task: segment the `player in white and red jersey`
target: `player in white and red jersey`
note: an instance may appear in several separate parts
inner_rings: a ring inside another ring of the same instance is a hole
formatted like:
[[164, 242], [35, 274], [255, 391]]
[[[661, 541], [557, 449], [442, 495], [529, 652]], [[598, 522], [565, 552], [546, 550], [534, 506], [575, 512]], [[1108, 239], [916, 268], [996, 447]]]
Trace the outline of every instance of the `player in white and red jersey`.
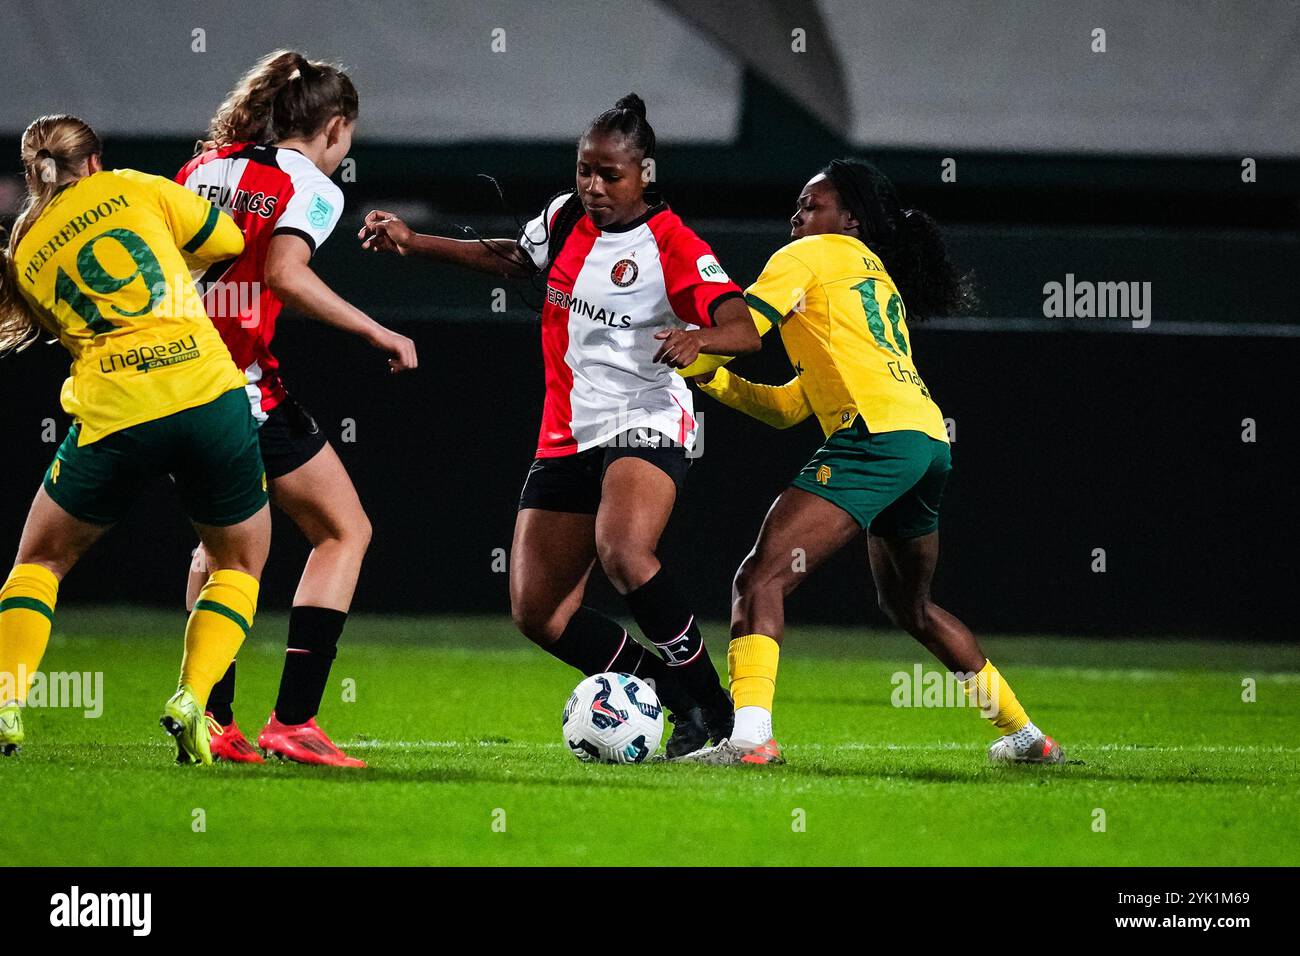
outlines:
[[288, 397], [271, 346], [283, 300], [266, 284], [265, 273], [271, 239], [282, 235], [299, 237], [312, 252], [329, 237], [343, 209], [342, 191], [312, 161], [296, 149], [255, 142], [237, 142], [205, 150], [194, 157], [177, 173], [176, 180], [234, 217], [245, 237], [245, 254], [210, 267], [199, 279], [207, 308], [240, 370], [245, 370], [252, 412], [259, 424], [265, 424], [269, 414]]
[[[380, 325], [333, 292], [310, 268], [309, 259], [335, 228], [343, 208], [343, 193], [329, 178], [349, 151], [358, 109], [357, 92], [347, 75], [330, 64], [312, 62], [293, 51], [278, 51], [262, 59], [228, 96], [212, 122], [211, 143], [180, 170], [176, 180], [231, 215], [245, 236], [245, 250], [239, 257], [212, 265], [203, 276], [204, 305], [246, 380], [272, 500], [294, 520], [313, 546], [293, 600], [284, 669], [275, 707], [257, 742], [265, 752], [295, 761], [364, 767], [364, 762], [345, 756], [315, 722], [370, 536], [368, 519], [343, 464], [312, 417], [286, 391], [272, 347], [277, 317], [286, 304], [314, 319], [358, 335], [388, 354], [392, 372], [416, 367], [414, 343]], [[209, 711], [223, 729], [212, 741], [213, 756], [233, 761], [262, 762], [233, 718], [234, 663], [209, 696]], [[192, 566], [188, 599], [192, 603], [208, 574], [201, 547]]]
[[[360, 235], [365, 248], [423, 255], [501, 276], [539, 276], [546, 282], [541, 321], [546, 393], [537, 451], [521, 493], [510, 562], [511, 605], [515, 623], [528, 638], [586, 675], [614, 670], [650, 677], [675, 722], [669, 757], [704, 739], [718, 739], [730, 733], [730, 704], [702, 640], [691, 609], [655, 553], [686, 472], [697, 429], [690, 390], [667, 363], [688, 364], [699, 351], [733, 355], [758, 349], [759, 336], [742, 296], [705, 243], [663, 203], [646, 194], [648, 164], [654, 153], [654, 136], [640, 98], [632, 94], [594, 120], [578, 142], [576, 189], [556, 196], [516, 239], [458, 240], [416, 234], [390, 212], [369, 213]], [[597, 559], [659, 655], [649, 652], [614, 621], [582, 603], [587, 579]]]

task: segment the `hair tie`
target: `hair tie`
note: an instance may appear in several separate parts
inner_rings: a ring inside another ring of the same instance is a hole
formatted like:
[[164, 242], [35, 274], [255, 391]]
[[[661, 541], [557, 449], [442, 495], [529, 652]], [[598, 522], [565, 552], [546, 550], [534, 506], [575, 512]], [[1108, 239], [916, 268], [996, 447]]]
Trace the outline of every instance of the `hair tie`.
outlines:
[[36, 164], [38, 168], [38, 175], [41, 182], [51, 184], [57, 182], [57, 164], [53, 157], [48, 152], [45, 156], [37, 159]]

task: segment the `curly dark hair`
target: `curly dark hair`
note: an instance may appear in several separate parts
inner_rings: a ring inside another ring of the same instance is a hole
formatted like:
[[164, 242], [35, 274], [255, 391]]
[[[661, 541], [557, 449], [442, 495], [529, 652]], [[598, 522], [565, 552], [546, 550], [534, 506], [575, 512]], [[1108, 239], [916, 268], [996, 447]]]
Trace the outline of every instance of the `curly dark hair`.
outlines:
[[821, 169], [837, 193], [842, 207], [858, 220], [860, 239], [879, 255], [902, 296], [910, 322], [934, 317], [959, 315], [973, 312], [978, 304], [973, 272], [961, 270], [949, 257], [938, 223], [928, 214], [918, 209], [904, 208], [894, 185], [884, 173], [870, 163], [852, 159], [836, 159]]

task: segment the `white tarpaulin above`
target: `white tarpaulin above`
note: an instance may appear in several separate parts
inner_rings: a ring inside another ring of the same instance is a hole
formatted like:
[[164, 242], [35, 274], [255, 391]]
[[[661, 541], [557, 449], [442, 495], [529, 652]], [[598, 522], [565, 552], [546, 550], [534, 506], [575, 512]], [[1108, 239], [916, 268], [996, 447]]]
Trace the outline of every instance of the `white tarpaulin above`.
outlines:
[[[846, 71], [853, 118], [845, 132], [861, 145], [1135, 154], [1148, 153], [1244, 156], [1300, 155], [1300, 4], [1292, 0], [1088, 0], [1076, 3], [1059, 0], [926, 0], [910, 3], [817, 0]], [[1104, 30], [1105, 52], [1093, 52], [1093, 29]]]
[[[386, 0], [368, 5], [340, 0], [213, 0], [203, 3], [143, 0], [122, 4], [69, 0], [55, 4], [8, 4], [0, 28], [0, 130], [13, 133], [42, 111], [75, 111], [107, 133], [198, 135], [229, 85], [260, 55], [280, 45], [345, 63], [361, 88], [364, 138], [405, 143], [567, 140], [620, 95], [633, 89], [647, 100], [655, 127], [665, 141], [731, 143], [740, 125], [742, 68], [753, 69], [847, 139], [867, 147], [1123, 154], [1300, 156], [1300, 3], [1291, 0], [745, 0], [669, 0]], [[195, 29], [205, 30], [206, 52], [193, 52]]]
[[[209, 0], [203, 3], [139, 0], [119, 4], [71, 0], [38, 4], [6, 3], [0, 26], [0, 129], [13, 134], [42, 112], [76, 112], [104, 133], [198, 135], [238, 76], [266, 51], [285, 46], [346, 65], [359, 89], [362, 105], [360, 136], [384, 141], [438, 143], [472, 140], [575, 140], [587, 122], [626, 92], [637, 91], [648, 103], [650, 120], [663, 140], [726, 142], [734, 137], [739, 116], [740, 70], [731, 58], [665, 9], [650, 2], [386, 0], [369, 4], [340, 0]], [[193, 51], [195, 29], [203, 29], [206, 52]]]

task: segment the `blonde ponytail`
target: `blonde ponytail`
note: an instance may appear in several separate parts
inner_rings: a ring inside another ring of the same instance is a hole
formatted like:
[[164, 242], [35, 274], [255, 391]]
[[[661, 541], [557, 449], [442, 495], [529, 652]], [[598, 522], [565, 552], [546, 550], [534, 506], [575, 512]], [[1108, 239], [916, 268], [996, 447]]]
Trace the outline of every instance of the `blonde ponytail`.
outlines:
[[21, 141], [20, 156], [24, 168], [28, 197], [0, 253], [0, 355], [24, 348], [37, 338], [44, 327], [44, 321], [30, 306], [19, 290], [15, 260], [18, 245], [62, 186], [81, 177], [89, 157], [102, 155], [102, 143], [92, 128], [77, 117], [59, 114], [40, 117], [27, 127]]

